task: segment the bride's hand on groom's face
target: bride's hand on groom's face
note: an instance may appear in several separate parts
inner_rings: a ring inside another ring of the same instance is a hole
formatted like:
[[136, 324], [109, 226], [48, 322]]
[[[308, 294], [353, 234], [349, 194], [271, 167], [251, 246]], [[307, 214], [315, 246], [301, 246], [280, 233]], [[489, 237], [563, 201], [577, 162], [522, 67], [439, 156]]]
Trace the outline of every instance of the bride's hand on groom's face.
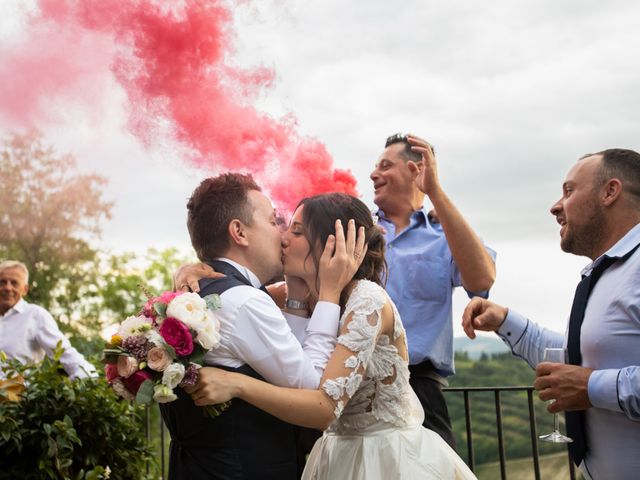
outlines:
[[199, 292], [199, 281], [203, 278], [215, 278], [222, 277], [225, 275], [215, 271], [212, 267], [205, 263], [199, 263], [195, 264], [186, 264], [179, 267], [174, 274], [173, 279], [173, 287], [174, 291], [182, 291], [187, 292], [191, 291], [196, 293]]
[[335, 226], [337, 234], [329, 236], [319, 263], [319, 279], [320, 283], [319, 300], [329, 301], [333, 303], [339, 303], [340, 294], [346, 285], [350, 282], [360, 266], [367, 250], [365, 243], [365, 229], [361, 226], [356, 233], [355, 221], [348, 221], [346, 239], [341, 221], [337, 220]]
[[198, 370], [198, 379], [196, 385], [192, 387], [184, 387], [185, 391], [189, 394], [197, 406], [213, 405], [225, 402], [235, 397], [232, 378], [234, 374], [223, 370], [211, 367], [203, 367]]

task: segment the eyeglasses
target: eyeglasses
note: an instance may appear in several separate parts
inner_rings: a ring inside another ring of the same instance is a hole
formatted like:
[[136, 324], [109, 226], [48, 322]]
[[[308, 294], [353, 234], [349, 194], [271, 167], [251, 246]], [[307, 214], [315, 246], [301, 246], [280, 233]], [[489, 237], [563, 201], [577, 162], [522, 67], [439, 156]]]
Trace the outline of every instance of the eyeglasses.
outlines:
[[[397, 133], [386, 138], [385, 145], [385, 149], [391, 145], [398, 143], [404, 143], [408, 145], [408, 135], [403, 133]], [[431, 149], [435, 156], [435, 149], [433, 145], [429, 143], [427, 143]]]

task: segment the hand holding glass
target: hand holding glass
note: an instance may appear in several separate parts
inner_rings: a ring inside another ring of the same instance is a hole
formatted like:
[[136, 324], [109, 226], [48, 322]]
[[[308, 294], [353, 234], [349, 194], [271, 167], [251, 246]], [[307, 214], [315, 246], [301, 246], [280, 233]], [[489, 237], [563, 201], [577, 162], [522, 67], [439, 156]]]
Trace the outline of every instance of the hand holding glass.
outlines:
[[[559, 428], [559, 414], [554, 412], [554, 431], [549, 434], [539, 436], [540, 439], [547, 442], [556, 443], [570, 443], [574, 441], [572, 439], [560, 433]], [[546, 348], [544, 352], [543, 362], [560, 363], [565, 364], [565, 348]], [[551, 403], [556, 400], [552, 400], [548, 403]]]

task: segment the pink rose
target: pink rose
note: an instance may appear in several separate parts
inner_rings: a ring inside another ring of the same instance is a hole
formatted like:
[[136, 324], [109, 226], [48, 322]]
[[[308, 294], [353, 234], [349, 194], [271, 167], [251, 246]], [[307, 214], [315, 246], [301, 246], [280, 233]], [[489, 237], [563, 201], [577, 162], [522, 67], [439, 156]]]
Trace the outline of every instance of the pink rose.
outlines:
[[119, 355], [117, 363], [117, 372], [119, 376], [126, 378], [130, 377], [133, 374], [138, 370], [138, 361], [133, 357], [125, 355]]
[[105, 375], [108, 382], [111, 383], [119, 376], [118, 371], [117, 365], [115, 364], [106, 364], [105, 367]]
[[150, 373], [146, 371], [142, 370], [137, 370], [134, 374], [127, 378], [123, 378], [123, 382], [127, 389], [131, 394], [136, 395], [139, 389], [141, 384], [146, 380], [151, 380], [152, 378]]
[[171, 317], [167, 317], [160, 328], [160, 333], [166, 343], [172, 346], [175, 350], [177, 355], [182, 356], [191, 354], [193, 350], [193, 339], [188, 327], [178, 320]]
[[167, 352], [164, 348], [158, 347], [154, 347], [148, 352], [147, 363], [150, 369], [160, 372], [164, 371], [171, 362], [171, 360]]
[[154, 303], [161, 303], [167, 305], [176, 297], [180, 295], [185, 292], [181, 292], [164, 291], [160, 296], [152, 298], [147, 301], [143, 309], [143, 314], [149, 318], [155, 319], [157, 315], [154, 308]]

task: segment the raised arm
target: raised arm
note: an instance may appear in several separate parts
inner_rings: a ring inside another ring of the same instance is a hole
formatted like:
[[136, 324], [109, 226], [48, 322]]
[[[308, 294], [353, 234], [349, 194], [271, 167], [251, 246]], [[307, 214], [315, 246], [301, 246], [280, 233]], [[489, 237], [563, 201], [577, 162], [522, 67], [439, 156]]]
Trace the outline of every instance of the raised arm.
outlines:
[[437, 172], [437, 165], [432, 147], [426, 142], [416, 136], [408, 135], [407, 140], [412, 146], [412, 150], [422, 154], [422, 166], [412, 162], [408, 162], [408, 166], [417, 175], [416, 182], [421, 191], [428, 196], [436, 211], [454, 260], [460, 271], [463, 287], [470, 292], [479, 292], [488, 291], [494, 283], [496, 274], [494, 262], [480, 239], [441, 187]]

